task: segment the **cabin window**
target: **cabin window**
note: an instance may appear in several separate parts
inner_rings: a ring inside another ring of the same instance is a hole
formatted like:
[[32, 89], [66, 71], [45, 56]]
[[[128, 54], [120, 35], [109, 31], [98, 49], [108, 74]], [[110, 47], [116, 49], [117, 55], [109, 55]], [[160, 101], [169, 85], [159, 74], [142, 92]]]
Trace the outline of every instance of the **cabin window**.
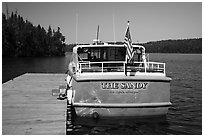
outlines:
[[81, 53], [80, 56], [82, 60], [88, 59], [88, 53]]
[[135, 48], [133, 49], [134, 53], [133, 60], [135, 62], [141, 62], [142, 60], [142, 50], [144, 49], [140, 48]]
[[95, 61], [99, 61], [100, 59], [100, 54], [101, 52], [99, 48], [92, 48], [91, 51], [91, 60]]
[[79, 57], [79, 60], [82, 61], [101, 62], [112, 61], [125, 61], [126, 54], [126, 50], [125, 47], [79, 47], [77, 52]]

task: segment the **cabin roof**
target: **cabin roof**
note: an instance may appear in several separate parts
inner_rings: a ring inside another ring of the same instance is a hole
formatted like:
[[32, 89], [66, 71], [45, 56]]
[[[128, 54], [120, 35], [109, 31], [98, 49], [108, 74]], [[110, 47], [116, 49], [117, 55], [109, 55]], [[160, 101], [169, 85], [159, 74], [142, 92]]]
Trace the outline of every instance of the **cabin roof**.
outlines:
[[[105, 43], [101, 44], [102, 43], [98, 44], [93, 44], [85, 45], [87, 44], [82, 45], [78, 45], [73, 48], [73, 51], [77, 51], [77, 48], [82, 47], [124, 47], [124, 44], [111, 44]], [[134, 47], [143, 48], [141, 49], [145, 50], [144, 46], [138, 45], [131, 45]]]

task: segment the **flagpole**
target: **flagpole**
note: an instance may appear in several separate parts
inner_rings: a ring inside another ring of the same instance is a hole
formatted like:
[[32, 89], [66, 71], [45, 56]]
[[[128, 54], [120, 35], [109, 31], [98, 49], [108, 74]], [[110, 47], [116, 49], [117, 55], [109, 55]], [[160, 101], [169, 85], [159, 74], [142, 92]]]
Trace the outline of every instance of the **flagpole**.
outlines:
[[[126, 30], [127, 32], [127, 30], [129, 26], [129, 22], [131, 21], [127, 21], [127, 26]], [[128, 60], [127, 53], [126, 54], [126, 63]], [[126, 34], [126, 33], [125, 31], [125, 36]], [[127, 50], [125, 51], [127, 52]]]
[[97, 33], [97, 37], [96, 41], [97, 39], [96, 44], [98, 44], [99, 40], [99, 26], [98, 24]]
[[114, 39], [114, 43], [116, 43], [115, 38], [115, 17], [113, 13], [113, 33]]
[[78, 13], [76, 13], [76, 44], [77, 46], [78, 38]]

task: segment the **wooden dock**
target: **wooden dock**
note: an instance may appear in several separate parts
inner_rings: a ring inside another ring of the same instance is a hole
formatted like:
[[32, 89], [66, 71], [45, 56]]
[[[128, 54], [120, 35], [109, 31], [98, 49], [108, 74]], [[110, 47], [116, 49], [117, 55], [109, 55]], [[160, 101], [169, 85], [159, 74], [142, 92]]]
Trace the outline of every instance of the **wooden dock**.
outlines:
[[65, 125], [66, 117], [65, 118], [66, 110], [66, 100], [57, 100], [58, 96], [52, 96], [52, 89], [58, 89], [60, 85], [66, 85], [65, 77], [66, 79], [66, 74], [53, 74], [47, 73], [49, 74], [41, 73], [27, 73], [20, 76], [3, 84], [2, 85], [2, 135], [24, 135], [28, 134], [29, 135], [65, 135], [66, 133]]

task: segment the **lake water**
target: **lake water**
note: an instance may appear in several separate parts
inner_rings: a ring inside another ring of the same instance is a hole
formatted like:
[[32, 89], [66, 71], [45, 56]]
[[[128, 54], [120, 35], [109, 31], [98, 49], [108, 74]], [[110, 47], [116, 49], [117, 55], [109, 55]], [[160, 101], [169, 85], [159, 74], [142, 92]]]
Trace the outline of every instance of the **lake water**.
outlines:
[[[134, 118], [122, 120], [118, 119], [106, 119], [95, 121], [88, 119], [81, 119], [80, 124], [76, 122], [75, 129], [71, 134], [113, 134], [120, 134], [124, 135], [129, 134], [151, 135], [160, 134], [164, 135], [168, 134], [179, 135], [185, 135], [189, 134], [198, 135], [202, 134], [202, 54], [150, 54], [150, 61], [155, 61], [162, 62], [166, 63], [166, 70], [167, 76], [172, 77], [171, 86], [171, 101], [173, 105], [169, 109], [167, 116], [163, 118], [152, 118], [148, 119], [144, 118], [139, 119]], [[70, 52], [64, 57], [54, 57], [32, 58], [7, 58], [2, 59], [2, 81], [3, 83], [11, 79], [27, 72], [59, 73], [65, 73], [70, 59]]]

